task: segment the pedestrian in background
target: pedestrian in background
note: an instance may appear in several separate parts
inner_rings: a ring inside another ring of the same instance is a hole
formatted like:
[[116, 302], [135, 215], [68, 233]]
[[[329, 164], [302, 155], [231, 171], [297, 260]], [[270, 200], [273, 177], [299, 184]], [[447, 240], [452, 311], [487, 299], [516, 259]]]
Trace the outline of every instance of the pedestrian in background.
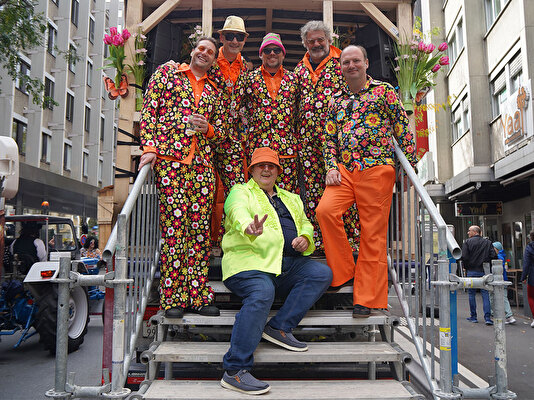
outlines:
[[[507, 282], [507, 273], [506, 266], [507, 268], [506, 258], [506, 254], [501, 243], [497, 241], [493, 243], [493, 246], [498, 258], [502, 260], [503, 266], [503, 279]], [[505, 288], [504, 303], [505, 316], [506, 320], [505, 319], [505, 324], [515, 324], [516, 320], [513, 315], [507, 294], [508, 292], [507, 288]], [[493, 291], [490, 295], [490, 306], [494, 300], [494, 295]], [[493, 309], [493, 306], [490, 307]]]
[[[481, 230], [479, 226], [474, 225], [469, 228], [467, 233], [469, 237], [464, 243], [462, 247], [462, 259], [467, 273], [467, 277], [482, 277], [485, 273], [483, 267], [483, 263], [490, 263], [492, 259], [497, 258], [491, 240], [481, 237]], [[491, 307], [488, 290], [480, 289], [483, 301], [484, 318], [486, 325], [494, 325], [491, 316]], [[467, 320], [474, 323], [478, 323], [476, 304], [476, 289], [468, 289], [470, 312], [470, 316]]]
[[[527, 245], [524, 253], [523, 262], [523, 270], [521, 278], [522, 283], [527, 285], [527, 293], [528, 301], [532, 315], [534, 316], [534, 230], [532, 230], [529, 235], [530, 237], [530, 241]], [[534, 328], [534, 317], [530, 327]]]

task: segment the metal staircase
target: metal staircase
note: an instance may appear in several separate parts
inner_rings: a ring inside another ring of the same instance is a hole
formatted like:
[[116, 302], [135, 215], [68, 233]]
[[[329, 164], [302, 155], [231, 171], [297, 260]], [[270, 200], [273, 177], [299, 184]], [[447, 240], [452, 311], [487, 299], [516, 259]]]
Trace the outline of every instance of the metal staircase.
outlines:
[[[457, 277], [455, 260], [460, 258], [461, 251], [441, 216], [400, 149], [396, 146], [396, 154], [399, 162], [388, 231], [388, 264], [391, 285], [390, 301], [399, 312], [397, 316], [375, 310], [369, 318], [351, 318], [352, 288], [346, 287], [319, 300], [294, 332], [296, 337], [307, 342], [310, 349], [306, 352], [294, 353], [269, 343], [261, 343], [255, 354], [254, 376], [269, 381], [272, 387], [270, 392], [261, 396], [271, 399], [422, 399], [498, 398], [513, 399], [515, 394], [507, 390], [503, 300], [505, 283], [502, 279], [502, 265], [493, 264], [494, 274], [472, 279]], [[143, 318], [151, 299], [152, 287], [157, 284], [160, 241], [157, 190], [148, 164], [139, 173], [103, 253], [109, 273], [95, 277], [78, 276], [68, 269], [70, 260], [64, 258], [60, 264], [62, 277], [57, 283], [66, 294], [71, 285], [103, 285], [114, 290], [106, 292], [106, 315], [104, 329], [103, 385], [94, 387], [76, 386], [66, 369], [67, 348], [57, 345], [55, 387], [46, 394], [49, 398], [69, 400], [73, 398], [146, 399], [250, 399], [250, 396], [222, 388], [219, 383], [222, 373], [222, 358], [227, 349], [236, 310], [236, 301], [219, 280], [209, 277], [216, 294], [216, 302], [223, 310], [220, 317], [204, 317], [186, 313], [182, 319], [166, 319], [161, 311], [152, 316], [151, 322], [157, 325], [155, 341], [140, 347]], [[457, 372], [457, 335], [455, 331], [455, 290], [467, 286], [487, 289], [495, 292], [495, 345], [496, 385], [485, 388], [467, 389], [454, 385]], [[394, 333], [401, 316], [407, 325], [415, 350], [414, 359], [395, 343]], [[128, 374], [136, 360], [147, 364], [144, 378], [135, 394], [126, 386]], [[418, 377], [417, 386], [427, 397], [417, 393], [407, 380], [407, 366], [416, 362], [422, 372]], [[217, 267], [217, 262], [211, 262], [210, 270]], [[66, 308], [59, 311], [67, 319]]]
[[[369, 318], [353, 318], [351, 310], [310, 310], [293, 333], [298, 337], [307, 341], [309, 349], [305, 352], [291, 352], [267, 342], [261, 342], [255, 353], [254, 375], [260, 379], [265, 379], [271, 386], [271, 390], [265, 397], [271, 399], [422, 399], [405, 379], [405, 364], [411, 362], [411, 356], [391, 340], [393, 327], [398, 324], [398, 318], [390, 316], [386, 311], [374, 311]], [[174, 364], [190, 365], [195, 364], [200, 366], [196, 370], [202, 370], [201, 364], [216, 364], [222, 377], [222, 359], [229, 346], [229, 341], [206, 342], [191, 342], [171, 339], [169, 333], [174, 329], [183, 330], [192, 327], [200, 331], [204, 328], [215, 327], [229, 339], [236, 310], [222, 310], [220, 317], [206, 317], [186, 313], [182, 319], [167, 319], [161, 311], [150, 320], [159, 327], [155, 344], [141, 355], [141, 361], [147, 365], [147, 380], [142, 383], [137, 396], [141, 399], [249, 399], [251, 396], [221, 388], [218, 380], [200, 380], [183, 379], [188, 370], [178, 370], [183, 376], [173, 375]], [[219, 294], [229, 292], [220, 282], [214, 282], [214, 290]], [[338, 335], [347, 339], [339, 341], [335, 332], [352, 332], [352, 335]], [[156, 378], [161, 367], [165, 370], [163, 381]], [[321, 374], [331, 379], [309, 378]], [[352, 292], [352, 287], [344, 287], [343, 292]], [[377, 373], [377, 364], [386, 372]], [[272, 378], [282, 376], [286, 379]]]

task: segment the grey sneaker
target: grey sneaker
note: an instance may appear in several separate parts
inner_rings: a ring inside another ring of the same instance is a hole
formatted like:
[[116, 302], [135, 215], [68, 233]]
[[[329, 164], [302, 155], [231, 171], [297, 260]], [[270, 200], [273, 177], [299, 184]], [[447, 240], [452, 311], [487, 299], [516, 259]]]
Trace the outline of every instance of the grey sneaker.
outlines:
[[512, 316], [508, 317], [506, 317], [505, 324], [514, 324], [518, 321]]
[[272, 343], [280, 346], [289, 350], [301, 352], [309, 350], [307, 344], [299, 341], [295, 338], [291, 332], [286, 332], [281, 330], [277, 330], [273, 328], [268, 325], [266, 325], [261, 337]]
[[247, 394], [256, 395], [262, 394], [268, 392], [270, 389], [270, 385], [255, 378], [246, 370], [243, 369], [238, 371], [235, 375], [229, 375], [226, 371], [223, 376], [220, 382], [222, 387], [232, 390]]

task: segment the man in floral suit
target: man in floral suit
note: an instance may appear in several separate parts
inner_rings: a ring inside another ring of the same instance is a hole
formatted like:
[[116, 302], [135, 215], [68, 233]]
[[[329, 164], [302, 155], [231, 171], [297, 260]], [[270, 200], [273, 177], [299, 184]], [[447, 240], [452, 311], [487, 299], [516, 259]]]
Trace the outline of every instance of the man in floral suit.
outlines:
[[[315, 210], [324, 191], [326, 170], [323, 156], [324, 130], [328, 104], [333, 95], [339, 91], [344, 83], [344, 79], [340, 68], [339, 57], [342, 51], [332, 45], [332, 32], [322, 21], [310, 21], [301, 28], [302, 42], [307, 51], [294, 70], [297, 79], [300, 96], [298, 114], [297, 139], [305, 193], [301, 193], [307, 216], [314, 227], [314, 240], [317, 249], [322, 250], [323, 246], [320, 228], [315, 215]], [[356, 207], [352, 206], [344, 216], [345, 229], [352, 248], [357, 249], [359, 241], [359, 221]]]
[[[292, 192], [298, 192], [297, 149], [294, 137], [299, 96], [296, 81], [295, 75], [283, 68], [282, 64], [286, 52], [279, 35], [274, 33], [268, 33], [263, 39], [259, 52], [262, 63], [260, 67], [249, 73], [240, 75], [235, 93], [235, 101], [238, 106], [245, 106], [247, 110], [248, 125], [246, 156], [249, 163], [254, 149], [262, 147], [269, 147], [279, 153], [281, 165], [283, 170], [277, 181], [280, 187]], [[233, 127], [234, 131], [238, 128], [234, 122]]]
[[237, 124], [237, 128], [214, 148], [213, 163], [219, 179], [216, 184], [222, 186], [223, 194], [218, 186], [212, 221], [212, 240], [219, 243], [223, 232], [221, 224], [224, 200], [235, 183], [245, 183], [244, 151], [243, 146], [241, 120], [235, 101], [232, 101], [233, 96], [239, 76], [248, 71], [241, 53], [248, 36], [243, 19], [232, 15], [226, 18], [223, 28], [219, 32], [221, 45], [215, 65], [208, 71], [208, 76], [217, 84], [221, 97], [221, 104], [224, 108], [224, 112], [229, 119], [228, 124]]
[[151, 78], [145, 96], [140, 127], [140, 134], [143, 151], [139, 168], [150, 163], [154, 168], [160, 203], [160, 224], [163, 240], [161, 255], [160, 301], [167, 317], [181, 318], [186, 310], [204, 315], [215, 316], [220, 314], [218, 308], [212, 305], [214, 297], [212, 289], [206, 284], [211, 245], [210, 236], [210, 219], [213, 201], [214, 179], [211, 144], [223, 138], [223, 121], [220, 113], [219, 94], [215, 84], [209, 80], [206, 74], [216, 58], [216, 43], [213, 38], [201, 37], [191, 53], [191, 63], [178, 66], [173, 63], [167, 63], [159, 67]]
[[[327, 167], [326, 188], [316, 211], [323, 236], [327, 262], [333, 272], [333, 286], [338, 286], [354, 278], [353, 317], [369, 317], [371, 308], [387, 308], [387, 228], [393, 188], [395, 181], [395, 163], [393, 137], [395, 137], [412, 165], [416, 162], [414, 138], [409, 129], [406, 113], [394, 89], [390, 84], [374, 80], [366, 74], [368, 61], [365, 49], [360, 46], [349, 46], [343, 50], [340, 59], [342, 72], [347, 84], [331, 99], [326, 122], [324, 154]], [[361, 224], [361, 245], [356, 266], [345, 234], [341, 218], [343, 214], [355, 201], [358, 206]]]

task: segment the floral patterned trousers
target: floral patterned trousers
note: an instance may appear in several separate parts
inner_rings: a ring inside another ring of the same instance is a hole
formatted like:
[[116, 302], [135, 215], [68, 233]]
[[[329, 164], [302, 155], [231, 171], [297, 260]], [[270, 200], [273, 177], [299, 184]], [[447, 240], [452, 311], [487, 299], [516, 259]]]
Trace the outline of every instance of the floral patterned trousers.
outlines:
[[161, 253], [160, 302], [163, 310], [179, 307], [185, 308], [189, 307], [198, 308], [210, 304], [214, 298], [213, 290], [207, 284], [208, 280], [209, 258], [211, 248], [210, 233], [210, 220], [214, 191], [214, 173], [212, 168], [201, 163], [198, 157], [193, 157], [192, 163], [188, 165], [158, 158], [154, 168], [160, 205], [160, 227], [163, 241]]
[[[326, 171], [322, 148], [322, 144], [309, 142], [304, 142], [299, 152], [300, 161], [304, 183], [304, 193], [300, 195], [303, 201], [306, 214], [314, 228], [314, 239], [316, 248], [320, 250], [324, 249], [322, 236], [315, 210], [324, 192]], [[355, 203], [343, 215], [344, 226], [351, 248], [355, 251], [359, 249], [360, 237], [360, 224], [358, 211]]]

